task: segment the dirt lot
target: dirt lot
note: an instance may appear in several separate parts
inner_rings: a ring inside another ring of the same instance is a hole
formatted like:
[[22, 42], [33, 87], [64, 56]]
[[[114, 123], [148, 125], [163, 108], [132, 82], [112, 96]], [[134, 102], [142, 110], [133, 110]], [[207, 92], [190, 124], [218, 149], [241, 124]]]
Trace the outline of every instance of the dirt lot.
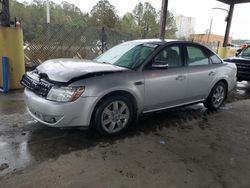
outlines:
[[92, 132], [72, 129], [57, 129], [44, 126], [32, 120], [25, 110], [22, 92], [13, 92], [7, 95], [0, 94], [0, 188], [15, 187], [25, 188], [30, 187], [59, 187], [122, 188], [132, 187], [167, 188], [246, 188], [250, 188], [250, 99], [250, 84], [246, 82], [239, 83], [234, 92], [229, 98], [228, 102], [217, 112], [206, 111], [202, 104], [171, 110], [161, 113], [143, 117], [137, 126], [121, 137], [111, 138], [103, 138]]

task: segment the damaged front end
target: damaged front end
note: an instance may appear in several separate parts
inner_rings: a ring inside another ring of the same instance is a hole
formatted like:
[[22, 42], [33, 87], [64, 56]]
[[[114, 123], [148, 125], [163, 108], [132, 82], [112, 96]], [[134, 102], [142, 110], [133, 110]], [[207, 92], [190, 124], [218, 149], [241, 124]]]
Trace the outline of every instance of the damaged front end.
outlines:
[[72, 102], [76, 100], [81, 96], [85, 89], [85, 87], [84, 86], [74, 87], [68, 87], [69, 83], [66, 83], [51, 81], [45, 73], [40, 73], [36, 70], [33, 70], [35, 71], [25, 73], [22, 78], [21, 83], [24, 87], [30, 90], [41, 97], [45, 98], [52, 101], [59, 102]]
[[33, 72], [28, 72], [25, 74], [23, 76], [20, 82], [24, 87], [32, 91], [36, 94], [42, 97], [46, 98], [50, 90], [54, 85], [55, 84], [50, 83], [45, 80], [40, 78], [39, 74], [37, 74], [37, 71], [31, 71]]
[[76, 100], [82, 95], [85, 90], [85, 86], [77, 86], [71, 87], [70, 84], [77, 81], [84, 79], [101, 76], [114, 73], [120, 72], [122, 71], [108, 71], [100, 72], [88, 73], [80, 76], [74, 77], [69, 80], [66, 82], [60, 82], [52, 80], [51, 81], [46, 73], [41, 73], [36, 69], [28, 73], [24, 74], [20, 82], [24, 87], [30, 90], [39, 96], [45, 98], [45, 99], [57, 102], [72, 102]]

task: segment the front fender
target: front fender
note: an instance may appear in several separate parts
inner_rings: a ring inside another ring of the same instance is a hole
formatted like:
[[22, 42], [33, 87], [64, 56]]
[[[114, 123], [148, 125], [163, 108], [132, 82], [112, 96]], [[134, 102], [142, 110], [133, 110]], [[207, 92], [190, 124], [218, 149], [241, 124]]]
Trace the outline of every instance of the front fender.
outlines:
[[[100, 101], [104, 97], [113, 92], [122, 91], [122, 92], [126, 92], [133, 96], [136, 102], [137, 110], [138, 115], [142, 112], [144, 100], [144, 77], [140, 72], [134, 71], [114, 74], [95, 77], [78, 81], [72, 84], [72, 86], [85, 86], [85, 91], [81, 97], [95, 97], [94, 105], [93, 105], [90, 110], [92, 115], [96, 106]], [[141, 84], [136, 84], [139, 80]]]

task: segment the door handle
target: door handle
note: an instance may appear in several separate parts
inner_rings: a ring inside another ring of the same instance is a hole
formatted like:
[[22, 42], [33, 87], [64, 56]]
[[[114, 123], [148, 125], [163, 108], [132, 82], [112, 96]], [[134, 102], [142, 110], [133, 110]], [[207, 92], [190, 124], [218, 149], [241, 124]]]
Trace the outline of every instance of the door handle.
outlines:
[[182, 80], [186, 79], [186, 77], [182, 75], [178, 75], [176, 78], [176, 80]]
[[212, 76], [213, 76], [217, 73], [213, 71], [212, 71], [207, 75]]
[[138, 81], [133, 83], [135, 84], [133, 85], [143, 85], [145, 83], [142, 81]]

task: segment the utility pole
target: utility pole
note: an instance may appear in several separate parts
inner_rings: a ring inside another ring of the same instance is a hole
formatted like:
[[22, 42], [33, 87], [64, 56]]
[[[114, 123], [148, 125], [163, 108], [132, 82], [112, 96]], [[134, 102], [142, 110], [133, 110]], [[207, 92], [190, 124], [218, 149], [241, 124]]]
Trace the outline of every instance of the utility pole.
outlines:
[[217, 7], [211, 8], [214, 9], [222, 10], [227, 12], [227, 16], [225, 20], [227, 23], [225, 34], [223, 45], [223, 47], [226, 47], [227, 45], [229, 36], [230, 30], [232, 19], [234, 7], [234, 2], [232, 2], [231, 1], [229, 10], [223, 8]]
[[51, 35], [50, 28], [50, 9], [49, 0], [47, 0], [46, 3], [46, 16], [47, 20], [46, 18], [47, 26], [47, 40], [49, 40]]
[[164, 39], [165, 37], [166, 24], [167, 14], [168, 0], [162, 0], [161, 14], [160, 21], [160, 30], [159, 37], [160, 39]]
[[47, 0], [47, 2], [46, 6], [47, 4], [46, 8], [47, 22], [47, 24], [50, 24], [50, 9], [49, 0]]
[[210, 22], [209, 33], [208, 32], [207, 44], [209, 42], [211, 34], [212, 27], [213, 21], [213, 17]]

